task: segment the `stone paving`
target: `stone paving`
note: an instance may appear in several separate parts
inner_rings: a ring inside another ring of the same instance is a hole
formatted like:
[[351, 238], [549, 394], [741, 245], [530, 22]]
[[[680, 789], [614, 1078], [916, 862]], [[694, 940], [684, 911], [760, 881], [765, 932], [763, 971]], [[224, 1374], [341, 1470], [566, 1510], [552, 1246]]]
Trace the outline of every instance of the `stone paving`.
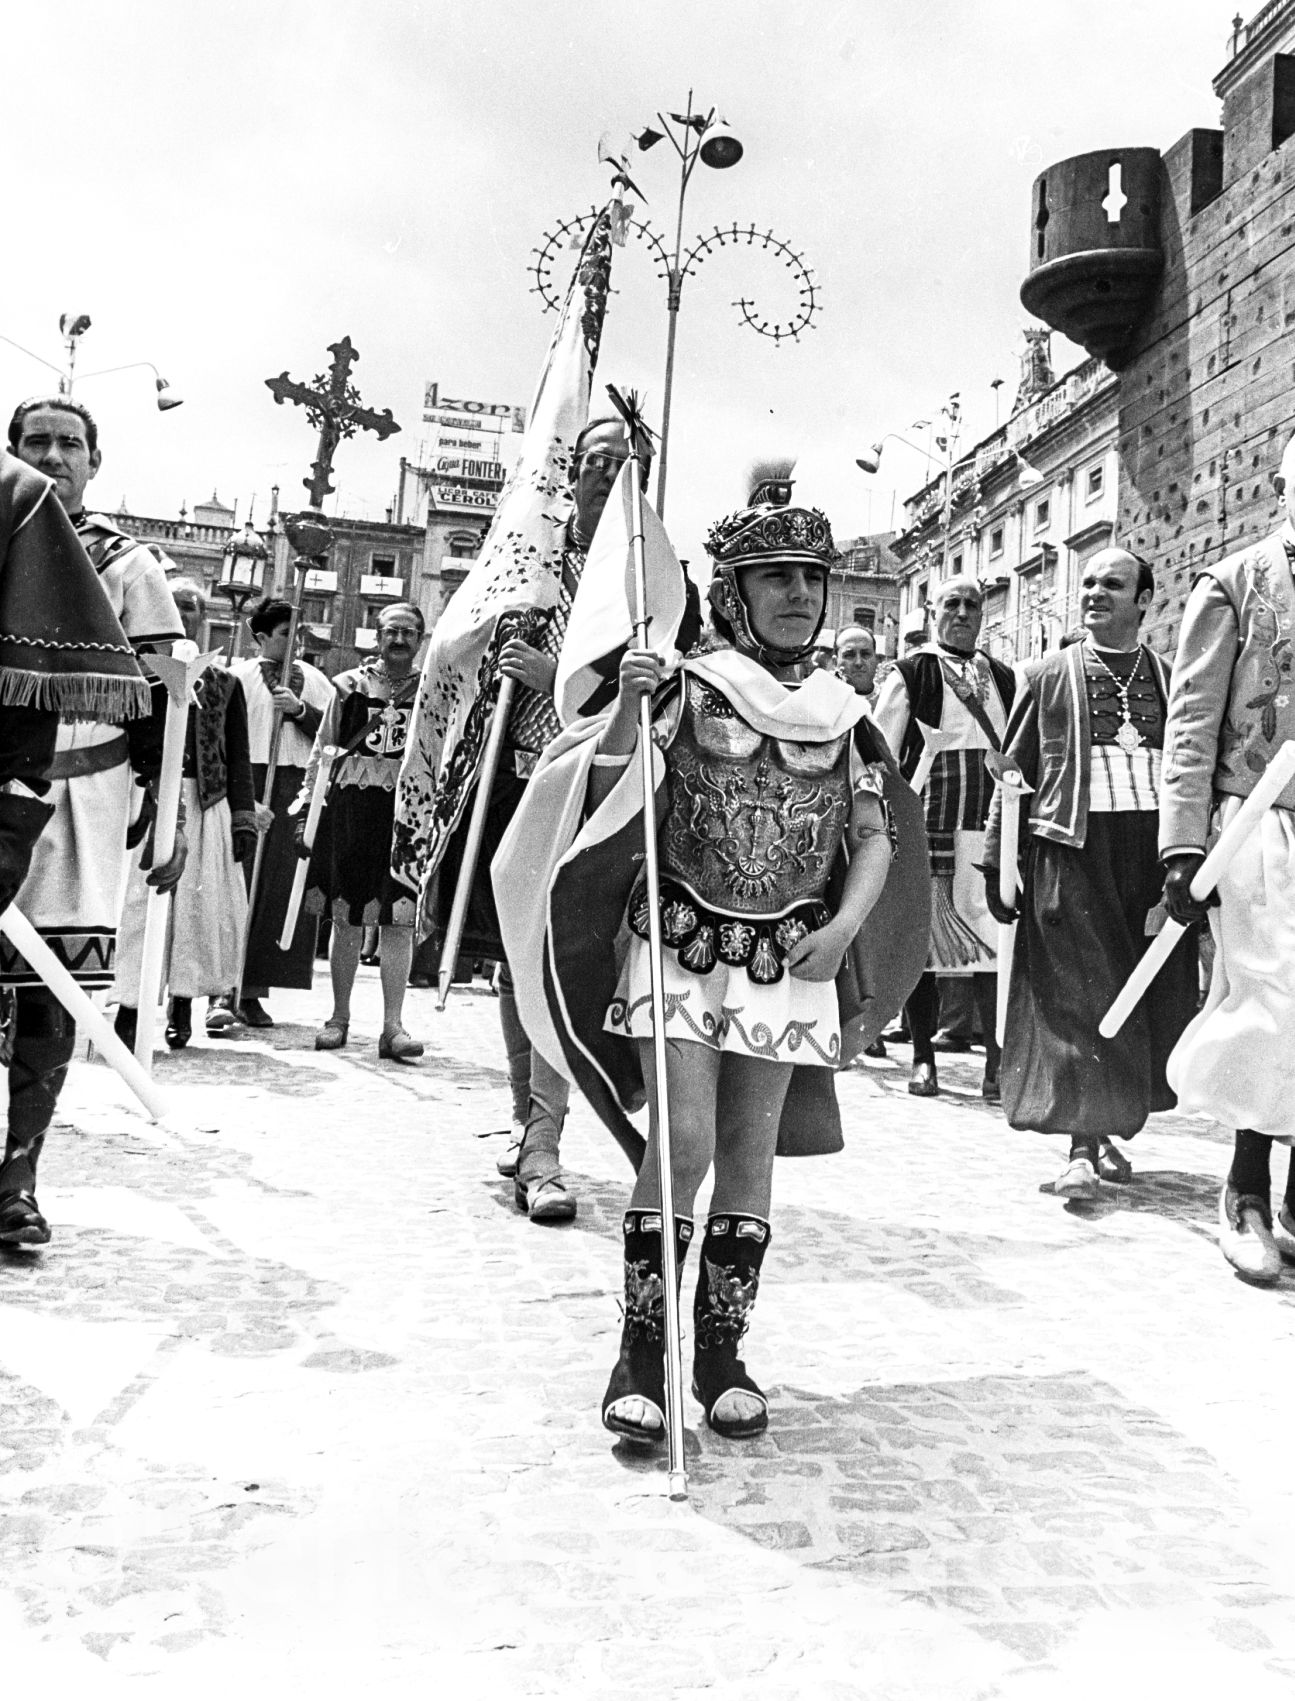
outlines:
[[167, 1128], [147, 1124], [101, 1064], [76, 1063], [41, 1175], [53, 1245], [0, 1260], [0, 1615], [7, 1676], [86, 1696], [363, 1691], [373, 1696], [877, 1698], [881, 1701], [1232, 1693], [1263, 1701], [1295, 1690], [1295, 1495], [1288, 1463], [1295, 1272], [1269, 1293], [1232, 1279], [1213, 1245], [1213, 1220], [1230, 1142], [1218, 1128], [1162, 1116], [1130, 1148], [1140, 1176], [1090, 1206], [1064, 1206], [1049, 1193], [1059, 1145], [1013, 1131], [979, 1098], [979, 1057], [944, 1060], [938, 1101], [908, 1098], [904, 1052], [841, 1077], [848, 1146], [843, 1156], [778, 1165], [772, 1250], [746, 1357], [773, 1397], [770, 1432], [744, 1445], [714, 1438], [689, 1400], [689, 1503], [668, 1501], [663, 1463], [610, 1443], [596, 1410], [618, 1337], [619, 1228], [629, 1171], [583, 1106], [574, 1110], [564, 1149], [582, 1204], [574, 1224], [546, 1231], [521, 1219], [494, 1168], [508, 1109], [495, 1003], [477, 982], [437, 1017], [430, 994], [411, 993], [408, 1024], [430, 1042], [419, 1069], [376, 1062], [376, 977], [363, 970], [351, 1047], [328, 1057], [310, 1049], [325, 993], [275, 997], [275, 1031], [158, 1058], [175, 1110]]

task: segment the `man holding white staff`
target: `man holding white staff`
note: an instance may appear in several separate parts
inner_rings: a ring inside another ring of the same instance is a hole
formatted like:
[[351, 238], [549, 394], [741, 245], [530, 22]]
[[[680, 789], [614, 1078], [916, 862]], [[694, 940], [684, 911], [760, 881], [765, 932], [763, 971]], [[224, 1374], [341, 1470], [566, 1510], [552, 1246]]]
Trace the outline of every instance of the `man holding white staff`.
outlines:
[[1279, 1281], [1283, 1259], [1295, 1263], [1295, 1157], [1276, 1223], [1271, 1208], [1270, 1152], [1273, 1142], [1295, 1145], [1295, 1103], [1288, 1064], [1295, 1039], [1295, 784], [1288, 784], [1238, 851], [1217, 885], [1217, 908], [1194, 901], [1188, 887], [1207, 850], [1230, 823], [1281, 745], [1295, 736], [1295, 585], [1295, 440], [1288, 444], [1275, 481], [1287, 515], [1279, 531], [1201, 571], [1188, 598], [1173, 670], [1165, 742], [1160, 834], [1168, 913], [1185, 924], [1208, 914], [1217, 948], [1208, 999], [1169, 1059], [1168, 1077], [1183, 1110], [1209, 1116], [1235, 1130], [1234, 1155], [1220, 1203], [1219, 1249], [1243, 1280], [1268, 1286]]
[[[248, 740], [246, 704], [240, 682], [222, 665], [212, 664], [200, 675], [187, 714], [182, 793], [190, 851], [186, 874], [173, 899], [164, 964], [164, 982], [169, 990], [165, 1043], [173, 1050], [185, 1047], [191, 1036], [192, 1004], [194, 996], [218, 997], [239, 975], [248, 899], [240, 865], [250, 864], [257, 844], [256, 814]], [[136, 860], [132, 865], [119, 923], [116, 985], [119, 1001], [116, 1027], [129, 1046], [134, 1042], [147, 908], [145, 872]], [[206, 596], [197, 584], [179, 579], [169, 585], [187, 637], [196, 652], [206, 616]]]
[[1129, 1182], [1133, 1169], [1110, 1140], [1133, 1138], [1152, 1111], [1171, 1109], [1176, 1100], [1165, 1079], [1166, 1059], [1198, 1005], [1195, 933], [1181, 943], [1149, 996], [1113, 1040], [1099, 1037], [1097, 1024], [1147, 946], [1146, 917], [1160, 900], [1162, 877], [1158, 854], [1158, 797], [1169, 674], [1165, 661], [1139, 642], [1139, 629], [1155, 589], [1150, 567], [1122, 547], [1097, 553], [1084, 568], [1080, 604], [1085, 640], [1024, 663], [1024, 680], [1009, 721], [1003, 752], [1032, 789], [1023, 834], [1023, 883], [1018, 909], [1000, 902], [1002, 791], [995, 790], [986, 841], [984, 873], [988, 908], [1002, 924], [1018, 921], [1000, 1073], [1003, 1107], [1010, 1127], [1069, 1136], [1069, 1157], [1054, 1187], [1062, 1199], [1094, 1199], [1102, 1181]]
[[258, 827], [266, 835], [257, 890], [253, 895], [243, 973], [242, 1004], [235, 1008], [231, 997], [210, 1006], [206, 1021], [207, 1035], [219, 1036], [241, 1021], [254, 1028], [271, 1028], [275, 1022], [263, 1002], [272, 986], [309, 991], [313, 976], [315, 929], [313, 924], [300, 924], [290, 950], [280, 950], [279, 939], [296, 865], [295, 819], [286, 813], [300, 791], [321, 719], [334, 694], [326, 676], [311, 664], [286, 656], [293, 607], [286, 600], [266, 595], [248, 609], [248, 625], [260, 653], [234, 662], [230, 671], [241, 683], [246, 699], [253, 778], [258, 801], [264, 798], [276, 714], [282, 717], [271, 798], [256, 803]]
[[997, 929], [985, 906], [979, 873], [992, 785], [984, 760], [987, 752], [1000, 750], [1015, 691], [1013, 671], [977, 647], [984, 597], [975, 579], [959, 576], [939, 586], [933, 602], [936, 639], [897, 663], [879, 690], [874, 717], [910, 782], [925, 751], [922, 725], [952, 736], [936, 756], [924, 793], [933, 887], [929, 966], [905, 1007], [913, 1045], [913, 1067], [907, 1090], [918, 1097], [939, 1093], [933, 1046], [939, 1007], [938, 979], [970, 976], [985, 1040], [986, 1064], [981, 1093], [997, 1102], [999, 1057], [995, 1033]]
[[[145, 788], [155, 782], [160, 762], [162, 713], [150, 714], [150, 692], [134, 653], [150, 646], [166, 648], [183, 633], [161, 569], [150, 553], [110, 525], [84, 515], [84, 489], [101, 462], [95, 421], [79, 403], [61, 395], [24, 403], [15, 411], [7, 435], [18, 460], [46, 476], [32, 479], [14, 462], [5, 461], [11, 500], [22, 524], [12, 526], [7, 576], [0, 583], [0, 701], [9, 720], [23, 703], [58, 715], [54, 749], [37, 773], [11, 769], [4, 786], [13, 806], [40, 797], [43, 826], [25, 880], [16, 861], [5, 889], [65, 967], [84, 988], [106, 987], [112, 980], [118, 907], [131, 820], [143, 830]], [[35, 1196], [36, 1166], [75, 1044], [75, 1024], [22, 957], [0, 940], [0, 985], [13, 989], [8, 1137], [0, 1173], [0, 1245], [42, 1245], [51, 1235]], [[187, 855], [184, 835], [178, 828], [174, 853], [148, 880], [163, 891], [177, 883]]]

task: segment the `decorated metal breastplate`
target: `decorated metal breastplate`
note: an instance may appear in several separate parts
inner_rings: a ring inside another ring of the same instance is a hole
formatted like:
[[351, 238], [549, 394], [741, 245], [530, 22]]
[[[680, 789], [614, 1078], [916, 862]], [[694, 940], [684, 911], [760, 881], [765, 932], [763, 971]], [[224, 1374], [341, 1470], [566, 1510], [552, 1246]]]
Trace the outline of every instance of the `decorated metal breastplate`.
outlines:
[[[816, 744], [777, 740], [751, 729], [721, 694], [689, 676], [679, 729], [670, 749], [669, 807], [660, 832], [662, 936], [684, 968], [705, 975], [719, 962], [746, 969], [753, 980], [767, 985], [782, 979], [784, 958], [800, 938], [826, 924], [832, 913], [823, 898], [850, 812], [850, 734]], [[641, 883], [631, 898], [629, 925], [642, 937], [648, 937], [647, 893]]]

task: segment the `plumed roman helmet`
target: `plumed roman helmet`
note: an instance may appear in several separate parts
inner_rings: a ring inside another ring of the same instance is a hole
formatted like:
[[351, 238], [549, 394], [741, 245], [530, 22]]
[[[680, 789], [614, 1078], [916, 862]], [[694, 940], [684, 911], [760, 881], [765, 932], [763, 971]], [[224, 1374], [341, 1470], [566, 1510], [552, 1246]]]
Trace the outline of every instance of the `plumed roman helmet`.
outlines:
[[[731, 625], [737, 646], [767, 663], [782, 666], [801, 660], [812, 651], [826, 615], [828, 575], [839, 558], [827, 517], [818, 510], [790, 505], [794, 460], [756, 462], [748, 476], [748, 505], [716, 523], [708, 534], [706, 548], [714, 563], [709, 595], [713, 610]], [[768, 645], [753, 628], [741, 584], [744, 568], [789, 563], [815, 568], [822, 576], [824, 590], [823, 611], [808, 641], [792, 650]]]

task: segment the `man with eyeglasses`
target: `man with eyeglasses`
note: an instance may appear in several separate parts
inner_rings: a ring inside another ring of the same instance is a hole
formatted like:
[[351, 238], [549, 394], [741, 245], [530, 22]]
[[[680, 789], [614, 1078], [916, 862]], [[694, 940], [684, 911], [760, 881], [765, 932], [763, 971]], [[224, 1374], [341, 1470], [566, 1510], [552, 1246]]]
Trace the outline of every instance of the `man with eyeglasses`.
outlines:
[[[489, 866], [544, 747], [561, 729], [551, 693], [572, 603], [592, 538], [630, 447], [622, 419], [614, 416], [591, 419], [576, 440], [571, 472], [572, 512], [568, 523], [559, 600], [533, 642], [513, 637], [500, 650], [500, 671], [518, 682], [509, 722], [505, 747], [496, 775], [460, 953], [461, 960], [475, 958], [499, 964], [500, 1013], [512, 1095], [512, 1129], [507, 1149], [497, 1162], [499, 1173], [513, 1179], [516, 1206], [536, 1222], [567, 1222], [577, 1214], [577, 1200], [561, 1170], [558, 1150], [569, 1097], [568, 1081], [533, 1048], [520, 1020], [498, 924]], [[446, 852], [438, 874], [438, 924], [433, 937], [439, 948], [457, 884], [465, 827], [461, 826]], [[617, 684], [614, 670], [608, 683], [610, 702]], [[464, 811], [464, 823], [472, 813], [470, 801]]]

